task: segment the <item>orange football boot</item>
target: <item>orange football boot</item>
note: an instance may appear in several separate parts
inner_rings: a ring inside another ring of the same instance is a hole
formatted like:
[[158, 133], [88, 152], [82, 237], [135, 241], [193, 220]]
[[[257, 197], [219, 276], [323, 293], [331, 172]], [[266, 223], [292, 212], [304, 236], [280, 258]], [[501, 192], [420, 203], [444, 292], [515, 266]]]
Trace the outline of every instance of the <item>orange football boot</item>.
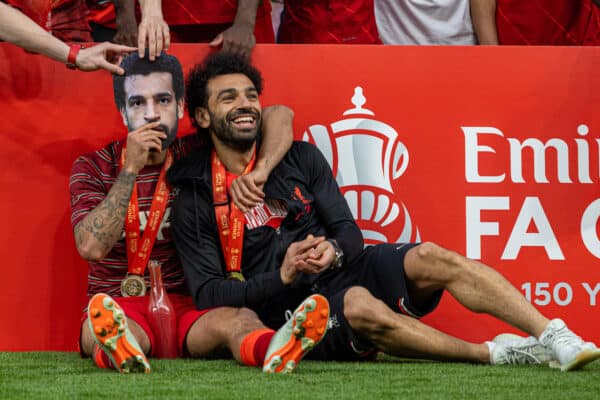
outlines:
[[325, 335], [328, 328], [329, 312], [329, 304], [326, 298], [321, 295], [311, 295], [295, 310], [291, 317], [274, 335], [269, 345], [263, 366], [263, 372], [270, 373], [290, 373], [295, 369], [302, 358], [316, 345], [320, 342]]
[[88, 307], [88, 323], [94, 339], [102, 351], [104, 351], [118, 371], [123, 373], [136, 372], [136, 371], [149, 373], [151, 369], [147, 359], [127, 325], [127, 319], [122, 309], [110, 296], [101, 293], [93, 296], [90, 301]]

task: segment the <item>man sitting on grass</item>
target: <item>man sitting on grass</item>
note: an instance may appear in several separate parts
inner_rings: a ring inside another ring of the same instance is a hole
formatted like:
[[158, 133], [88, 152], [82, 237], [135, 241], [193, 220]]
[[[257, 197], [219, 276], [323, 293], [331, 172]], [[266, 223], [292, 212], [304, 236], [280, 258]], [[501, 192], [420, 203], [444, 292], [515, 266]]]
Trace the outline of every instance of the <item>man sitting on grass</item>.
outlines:
[[[79, 157], [74, 163], [70, 182], [72, 221], [77, 248], [81, 256], [89, 261], [88, 292], [91, 298], [81, 326], [80, 347], [82, 355], [92, 356], [98, 366], [115, 368], [122, 372], [151, 370], [145, 355], [156, 355], [160, 329], [152, 329], [148, 306], [146, 266], [151, 259], [162, 263], [162, 279], [174, 308], [177, 330], [170, 339], [176, 342], [180, 356], [205, 357], [220, 353], [222, 348], [228, 348], [237, 360], [247, 365], [262, 366], [269, 345], [280, 352], [288, 352], [295, 365], [326, 332], [328, 305], [323, 296], [311, 296], [297, 308], [294, 319], [277, 333], [263, 325], [254, 312], [246, 308], [221, 307], [197, 310], [185, 289], [181, 265], [176, 255], [170, 231], [170, 209], [176, 194], [165, 182], [165, 174], [172, 162], [203, 146], [203, 141], [196, 134], [177, 138], [178, 121], [184, 114], [184, 85], [182, 66], [174, 56], [163, 54], [153, 63], [135, 53], [126, 57], [121, 64], [125, 76], [113, 76], [115, 101], [128, 132], [127, 136], [99, 150]], [[264, 195], [259, 188], [291, 143], [291, 111], [284, 107], [278, 107], [264, 120], [266, 151], [258, 157], [256, 173], [234, 182], [240, 208], [251, 206]], [[302, 335], [291, 335], [294, 328], [302, 328]], [[300, 340], [305, 344], [301, 349]]]
[[[385, 244], [363, 248], [362, 236], [324, 158], [313, 145], [295, 142], [272, 173], [264, 186], [265, 200], [241, 216], [226, 196], [228, 184], [238, 176], [251, 172], [257, 152], [261, 151], [261, 144], [257, 139], [262, 113], [259, 97], [262, 89], [261, 74], [243, 58], [221, 54], [211, 56], [192, 70], [187, 83], [187, 108], [193, 122], [212, 144], [189, 156], [169, 171], [168, 180], [182, 189], [174, 207], [173, 233], [189, 289], [198, 308], [223, 306], [252, 308], [268, 326], [277, 327], [285, 323], [284, 314], [309, 294], [321, 293], [329, 300], [331, 315], [328, 335], [308, 356], [320, 359], [363, 360], [379, 350], [397, 356], [497, 364], [536, 364], [554, 361], [564, 370], [576, 369], [600, 357], [600, 350], [578, 337], [559, 318], [550, 321], [541, 314], [496, 270], [432, 243], [410, 244]], [[417, 320], [435, 309], [444, 290], [471, 311], [490, 314], [534, 336], [484, 343], [469, 343], [437, 330]], [[286, 362], [285, 357], [272, 357], [263, 369], [271, 370]]]

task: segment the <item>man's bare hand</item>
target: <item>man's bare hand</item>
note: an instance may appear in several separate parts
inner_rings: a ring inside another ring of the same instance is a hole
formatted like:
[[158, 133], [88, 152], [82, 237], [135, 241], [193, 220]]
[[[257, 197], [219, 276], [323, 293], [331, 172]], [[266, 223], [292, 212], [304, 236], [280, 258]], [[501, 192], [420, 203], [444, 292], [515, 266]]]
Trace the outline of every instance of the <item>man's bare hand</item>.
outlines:
[[170, 37], [169, 28], [161, 15], [144, 15], [138, 29], [138, 50], [140, 58], [144, 57], [146, 48], [148, 48], [149, 56], [149, 60], [153, 61], [157, 57], [160, 55], [163, 50], [167, 50], [170, 44]]
[[124, 55], [136, 50], [134, 47], [129, 47], [106, 42], [87, 48], [82, 49], [77, 55], [76, 60], [76, 65], [79, 70], [84, 71], [94, 71], [102, 68], [115, 74], [121, 75], [125, 72], [119, 65]]
[[265, 195], [262, 189], [266, 180], [267, 176], [264, 170], [260, 169], [256, 169], [247, 174], [240, 176], [233, 181], [230, 189], [230, 193], [235, 204], [242, 212], [246, 212], [258, 205], [264, 199]]
[[336, 255], [335, 250], [333, 246], [329, 241], [325, 240], [315, 247], [306, 261], [313, 269], [314, 273], [319, 273], [329, 268], [335, 259]]
[[154, 130], [161, 125], [159, 120], [145, 125], [129, 133], [127, 139], [127, 146], [124, 170], [137, 174], [145, 165], [148, 159], [150, 151], [162, 152], [162, 141], [167, 139], [167, 135], [161, 130]]
[[280, 275], [283, 283], [287, 285], [293, 282], [299, 272], [312, 273], [314, 267], [307, 263], [307, 260], [312, 256], [316, 256], [312, 253], [317, 246], [325, 240], [324, 236], [314, 237], [310, 235], [305, 240], [292, 243], [287, 250], [280, 271]]
[[234, 23], [231, 27], [216, 36], [209, 44], [212, 47], [222, 46], [222, 51], [238, 54], [244, 57], [249, 58], [256, 41], [253, 33], [254, 29], [253, 25], [242, 23]]

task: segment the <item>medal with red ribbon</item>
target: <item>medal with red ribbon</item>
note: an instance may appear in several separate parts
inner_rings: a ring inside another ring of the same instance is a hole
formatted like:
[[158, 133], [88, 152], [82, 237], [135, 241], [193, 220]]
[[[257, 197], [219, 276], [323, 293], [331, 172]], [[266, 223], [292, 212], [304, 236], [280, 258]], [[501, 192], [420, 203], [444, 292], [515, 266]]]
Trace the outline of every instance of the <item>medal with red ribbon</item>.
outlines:
[[[226, 261], [226, 270], [228, 279], [245, 281], [241, 270], [242, 251], [244, 232], [244, 214], [233, 202], [228, 199], [227, 190], [227, 186], [226, 169], [218, 157], [214, 149], [211, 158], [213, 193], [213, 199], [215, 208], [215, 212], [222, 250]], [[255, 162], [255, 153], [252, 157], [242, 174], [246, 174], [253, 170]]]
[[[128, 266], [128, 273], [121, 283], [121, 292], [124, 297], [145, 295], [146, 286], [143, 278], [160, 225], [165, 212], [170, 190], [166, 182], [165, 174], [173, 162], [173, 156], [168, 149], [157, 183], [143, 236], [140, 233], [140, 225], [137, 183], [134, 183], [125, 221], [125, 225]], [[124, 148], [121, 155], [121, 169], [124, 165], [126, 149]]]

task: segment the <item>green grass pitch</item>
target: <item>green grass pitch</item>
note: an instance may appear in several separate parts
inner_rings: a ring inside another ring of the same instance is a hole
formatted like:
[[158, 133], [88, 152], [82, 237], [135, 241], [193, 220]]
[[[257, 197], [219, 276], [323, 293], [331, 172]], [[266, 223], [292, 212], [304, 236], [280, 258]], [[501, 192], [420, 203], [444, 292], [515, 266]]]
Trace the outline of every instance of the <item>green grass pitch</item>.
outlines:
[[258, 369], [239, 366], [236, 362], [228, 360], [150, 360], [154, 371], [150, 374], [119, 374], [112, 370], [102, 370], [95, 367], [90, 359], [80, 359], [76, 353], [35, 352], [31, 353], [0, 352], [0, 400], [15, 399], [199, 399], [365, 399], [536, 399], [600, 399], [600, 361], [590, 364], [580, 371], [564, 373], [541, 366], [482, 366], [465, 364], [424, 362], [381, 356], [375, 362], [355, 363], [321, 362], [303, 361], [295, 372], [289, 375], [264, 375]]

